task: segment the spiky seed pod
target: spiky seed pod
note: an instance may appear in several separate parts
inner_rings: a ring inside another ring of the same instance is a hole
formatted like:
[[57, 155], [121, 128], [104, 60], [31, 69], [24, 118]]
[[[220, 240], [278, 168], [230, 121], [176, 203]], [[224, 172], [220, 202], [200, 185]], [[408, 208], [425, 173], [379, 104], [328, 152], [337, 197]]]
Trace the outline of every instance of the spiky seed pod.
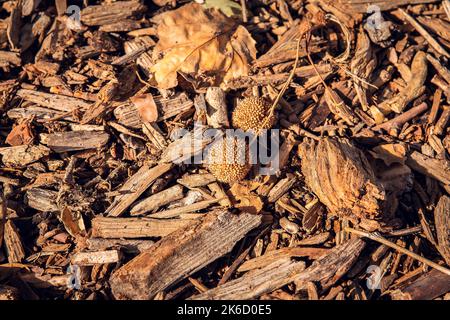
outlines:
[[246, 97], [238, 103], [235, 109], [232, 114], [232, 123], [233, 127], [237, 129], [241, 129], [245, 131], [252, 130], [257, 133], [261, 130], [266, 129], [270, 129], [274, 124], [276, 119], [275, 114], [270, 115], [270, 111], [271, 105], [268, 101], [262, 98], [254, 97]]
[[243, 139], [239, 139], [235, 137], [224, 136], [223, 139], [219, 139], [212, 143], [208, 151], [206, 159], [206, 164], [208, 169], [216, 178], [220, 182], [230, 183], [244, 179], [250, 170], [251, 169], [251, 165], [249, 161], [249, 156], [247, 144]]

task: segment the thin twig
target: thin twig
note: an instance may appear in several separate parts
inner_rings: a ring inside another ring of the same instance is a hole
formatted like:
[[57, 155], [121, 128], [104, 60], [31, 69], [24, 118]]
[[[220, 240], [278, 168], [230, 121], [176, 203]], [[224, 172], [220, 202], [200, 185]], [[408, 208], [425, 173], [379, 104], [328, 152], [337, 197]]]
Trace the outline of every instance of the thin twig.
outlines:
[[350, 232], [360, 236], [365, 237], [383, 244], [396, 250], [417, 260], [450, 276], [450, 270], [438, 264], [419, 255], [390, 241], [386, 239], [380, 235], [359, 230], [354, 229], [350, 227], [346, 227], [344, 230], [347, 232]]
[[244, 23], [247, 23], [248, 19], [247, 18], [247, 14], [246, 1], [244, 0], [239, 1], [241, 2], [242, 14], [242, 18]]

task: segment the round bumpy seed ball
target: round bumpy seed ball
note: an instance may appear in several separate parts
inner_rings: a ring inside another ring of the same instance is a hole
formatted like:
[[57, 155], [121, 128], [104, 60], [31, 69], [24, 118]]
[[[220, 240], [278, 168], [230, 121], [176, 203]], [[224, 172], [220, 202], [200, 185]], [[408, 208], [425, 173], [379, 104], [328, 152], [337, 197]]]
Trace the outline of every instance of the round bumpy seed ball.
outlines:
[[206, 164], [208, 169], [216, 178], [219, 182], [231, 183], [242, 180], [247, 175], [251, 168], [251, 164], [249, 162], [249, 158], [247, 146], [244, 140], [233, 137], [225, 137], [222, 139], [217, 140], [211, 145], [206, 158]]
[[245, 131], [250, 130], [257, 132], [264, 129], [270, 129], [276, 121], [275, 114], [270, 115], [270, 111], [271, 105], [267, 100], [261, 98], [255, 97], [247, 97], [240, 101], [237, 105], [235, 109], [232, 114], [232, 123], [233, 127], [237, 129], [241, 129]]

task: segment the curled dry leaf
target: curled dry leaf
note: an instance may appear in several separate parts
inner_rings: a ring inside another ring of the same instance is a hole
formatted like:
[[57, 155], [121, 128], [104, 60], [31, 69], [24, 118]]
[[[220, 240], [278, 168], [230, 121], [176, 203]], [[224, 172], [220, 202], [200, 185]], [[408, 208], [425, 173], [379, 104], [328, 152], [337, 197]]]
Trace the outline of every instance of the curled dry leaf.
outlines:
[[157, 30], [159, 40], [153, 53], [156, 59], [163, 56], [151, 69], [158, 87], [164, 89], [175, 87], [177, 83], [177, 72], [183, 73], [196, 80], [206, 80], [208, 85], [218, 85], [236, 77], [248, 74], [250, 61], [256, 58], [255, 42], [248, 31], [242, 26], [236, 24], [235, 20], [227, 17], [219, 11], [214, 9], [205, 9], [197, 3], [190, 3], [175, 10], [164, 13], [160, 17], [160, 23]]
[[332, 214], [357, 218], [371, 219], [382, 218], [387, 198], [383, 185], [378, 182], [368, 161], [363, 152], [354, 146], [346, 139], [336, 139], [327, 138], [317, 141], [308, 139], [299, 146], [299, 154], [302, 160], [301, 168], [307, 184], [318, 197], [322, 203], [326, 205]]
[[139, 115], [143, 122], [147, 122], [151, 123], [157, 121], [158, 117], [158, 109], [156, 104], [153, 98], [152, 94], [148, 93], [130, 98], [131, 102], [133, 103], [137, 110]]

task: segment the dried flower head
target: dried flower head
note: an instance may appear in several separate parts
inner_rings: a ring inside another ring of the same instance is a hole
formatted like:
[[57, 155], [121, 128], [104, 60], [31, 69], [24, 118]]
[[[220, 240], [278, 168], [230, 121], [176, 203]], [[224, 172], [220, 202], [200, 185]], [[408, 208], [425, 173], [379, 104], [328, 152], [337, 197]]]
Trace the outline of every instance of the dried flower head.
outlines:
[[246, 97], [238, 103], [232, 115], [232, 124], [234, 128], [245, 130], [243, 131], [252, 130], [258, 132], [263, 129], [270, 129], [276, 121], [275, 114], [270, 114], [271, 104], [266, 100], [262, 98], [254, 97]]
[[229, 137], [227, 136], [222, 139], [219, 139], [212, 143], [208, 151], [206, 159], [206, 164], [209, 171], [221, 182], [230, 183], [244, 179], [250, 170], [252, 165], [249, 162], [249, 155], [247, 145], [243, 139], [239, 139], [235, 137]]

